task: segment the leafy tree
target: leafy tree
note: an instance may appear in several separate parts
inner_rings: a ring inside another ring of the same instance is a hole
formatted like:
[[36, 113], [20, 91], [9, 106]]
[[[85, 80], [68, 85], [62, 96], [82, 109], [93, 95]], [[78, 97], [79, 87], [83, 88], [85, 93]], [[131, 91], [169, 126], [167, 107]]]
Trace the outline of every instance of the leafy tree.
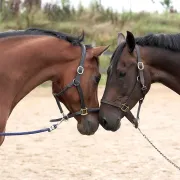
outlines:
[[161, 3], [163, 7], [167, 10], [169, 10], [172, 5], [172, 1], [170, 0], [163, 0], [159, 3]]

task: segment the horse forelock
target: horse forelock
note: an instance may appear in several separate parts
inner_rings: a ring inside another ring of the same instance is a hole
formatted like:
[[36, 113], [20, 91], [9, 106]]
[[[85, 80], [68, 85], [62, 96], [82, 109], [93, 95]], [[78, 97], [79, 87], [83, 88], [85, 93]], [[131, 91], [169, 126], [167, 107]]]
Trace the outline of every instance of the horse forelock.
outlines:
[[110, 63], [112, 66], [113, 71], [116, 67], [118, 63], [118, 61], [124, 48], [126, 44], [126, 42], [122, 42], [124, 43], [119, 44], [115, 51], [114, 52], [111, 58], [111, 61]]

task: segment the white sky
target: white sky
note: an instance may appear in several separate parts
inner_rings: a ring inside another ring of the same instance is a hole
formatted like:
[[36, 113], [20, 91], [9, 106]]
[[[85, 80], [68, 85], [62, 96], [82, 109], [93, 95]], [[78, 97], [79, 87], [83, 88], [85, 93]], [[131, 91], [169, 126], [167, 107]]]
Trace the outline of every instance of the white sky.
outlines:
[[[101, 0], [102, 5], [105, 7], [111, 7], [115, 10], [119, 11], [120, 12], [123, 10], [130, 10], [130, 7], [133, 12], [146, 11], [151, 12], [155, 11], [162, 12], [163, 10], [163, 8], [161, 4], [159, 2], [162, 0], [154, 0], [155, 4], [154, 2], [153, 4], [151, 0]], [[84, 6], [87, 7], [91, 0], [74, 0], [70, 0], [74, 7], [78, 7], [77, 6], [79, 3], [81, 1]], [[180, 0], [172, 0], [174, 8], [178, 11], [180, 11]], [[42, 0], [43, 4], [47, 2], [51, 2], [56, 3], [60, 2], [60, 0]]]

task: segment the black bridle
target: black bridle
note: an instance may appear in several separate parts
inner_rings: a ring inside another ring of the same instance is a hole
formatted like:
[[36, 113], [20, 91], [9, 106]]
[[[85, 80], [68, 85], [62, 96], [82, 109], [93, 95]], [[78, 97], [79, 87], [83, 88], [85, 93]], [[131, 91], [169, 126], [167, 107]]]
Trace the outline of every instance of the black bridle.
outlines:
[[[85, 104], [83, 92], [80, 84], [80, 80], [81, 76], [84, 72], [84, 65], [86, 54], [86, 46], [84, 44], [80, 44], [82, 51], [80, 63], [78, 67], [77, 68], [77, 73], [75, 79], [73, 79], [71, 83], [70, 83], [66, 86], [59, 92], [57, 93], [53, 93], [55, 99], [61, 114], [62, 114], [62, 118], [54, 119], [50, 120], [50, 122], [55, 122], [63, 120], [67, 120], [68, 119], [79, 115], [84, 116], [89, 114], [87, 113], [94, 112], [98, 112], [99, 110], [99, 108], [87, 108]], [[79, 111], [65, 115], [63, 111], [62, 107], [59, 100], [58, 101], [58, 97], [63, 95], [69, 88], [74, 87], [72, 86], [76, 87], [77, 90], [80, 98], [81, 109]]]
[[[138, 128], [138, 124], [140, 111], [141, 107], [142, 104], [144, 99], [147, 92], [147, 86], [145, 85], [144, 70], [144, 65], [141, 58], [140, 53], [139, 47], [137, 44], [135, 48], [136, 48], [137, 60], [137, 64], [138, 72], [136, 82], [130, 94], [125, 102], [121, 102], [117, 104], [113, 102], [110, 102], [104, 99], [101, 100], [102, 103], [106, 104], [119, 108], [124, 114], [129, 121], [133, 124], [134, 124], [135, 128]], [[131, 97], [138, 82], [139, 84], [140, 82], [141, 88], [142, 96], [139, 101], [139, 104], [137, 114], [137, 116], [136, 119], [130, 110], [130, 108], [128, 104], [128, 101]]]

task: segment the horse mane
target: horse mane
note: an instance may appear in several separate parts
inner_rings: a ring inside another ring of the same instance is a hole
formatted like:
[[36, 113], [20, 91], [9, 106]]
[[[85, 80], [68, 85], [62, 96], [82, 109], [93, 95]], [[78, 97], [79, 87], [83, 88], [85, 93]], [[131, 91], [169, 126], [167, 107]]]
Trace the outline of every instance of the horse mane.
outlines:
[[162, 48], [173, 51], [180, 51], [180, 33], [176, 34], [162, 34], [164, 33], [157, 34], [153, 34], [151, 33], [147, 35], [142, 37], [137, 37], [135, 38], [136, 44], [143, 46], [150, 46], [155, 47]]
[[[12, 30], [0, 33], [0, 38], [4, 38], [14, 36], [31, 35], [44, 35], [53, 36], [57, 38], [65, 40], [74, 45], [80, 45], [81, 42], [84, 41], [84, 30], [81, 35], [76, 37], [68, 34], [51, 30], [48, 30], [36, 28], [29, 28], [25, 30]], [[90, 49], [94, 47], [90, 44], [85, 44], [86, 49]], [[96, 58], [96, 61], [99, 68], [99, 58]]]
[[[84, 39], [84, 30], [81, 35], [77, 37], [64, 33], [51, 30], [48, 30], [36, 28], [29, 28], [25, 30], [14, 30], [0, 33], [0, 38], [8, 37], [11, 36], [28, 35], [47, 35], [57, 37], [57, 38], [65, 40], [69, 42], [74, 45], [79, 45]], [[89, 48], [89, 45], [88, 46]]]

